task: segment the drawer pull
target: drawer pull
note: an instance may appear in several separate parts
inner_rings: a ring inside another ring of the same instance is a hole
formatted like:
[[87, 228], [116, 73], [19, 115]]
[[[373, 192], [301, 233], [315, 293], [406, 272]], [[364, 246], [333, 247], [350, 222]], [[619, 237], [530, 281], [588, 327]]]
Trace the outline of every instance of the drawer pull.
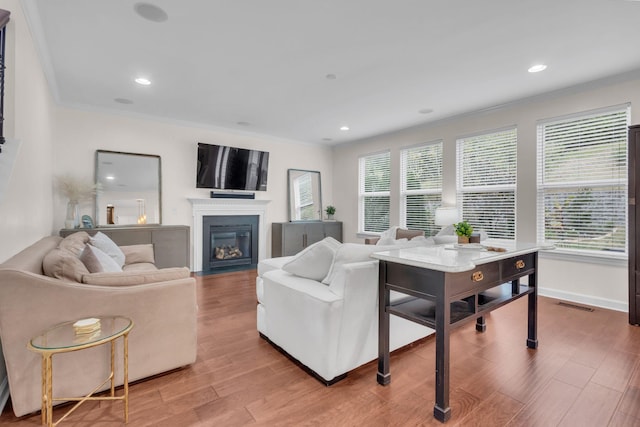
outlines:
[[515, 264], [516, 268], [519, 269], [523, 269], [525, 266], [525, 262], [522, 260], [517, 260]]
[[473, 273], [472, 274], [472, 279], [474, 282], [478, 282], [482, 281], [484, 277], [482, 271], [477, 271]]

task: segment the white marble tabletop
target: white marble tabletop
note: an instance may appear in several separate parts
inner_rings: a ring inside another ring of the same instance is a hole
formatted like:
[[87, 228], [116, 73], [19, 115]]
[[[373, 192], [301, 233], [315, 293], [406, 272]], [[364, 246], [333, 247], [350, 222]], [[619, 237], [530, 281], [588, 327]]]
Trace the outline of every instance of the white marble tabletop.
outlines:
[[[541, 250], [553, 249], [553, 246], [546, 246], [524, 242], [511, 242], [487, 240], [480, 245], [469, 245], [469, 246], [453, 244], [400, 248], [388, 251], [372, 253], [372, 258], [402, 264], [446, 272], [461, 272], [471, 270], [479, 265]], [[505, 252], [488, 251], [486, 247], [497, 247], [506, 249]]]

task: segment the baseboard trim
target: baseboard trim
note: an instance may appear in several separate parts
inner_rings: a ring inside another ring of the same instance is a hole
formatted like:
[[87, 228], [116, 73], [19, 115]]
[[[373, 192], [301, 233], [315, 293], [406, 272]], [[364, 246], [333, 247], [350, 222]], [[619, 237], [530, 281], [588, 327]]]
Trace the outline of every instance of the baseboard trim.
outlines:
[[568, 301], [578, 303], [624, 312], [628, 312], [628, 303], [624, 303], [619, 301], [596, 297], [588, 296], [571, 292], [561, 291], [554, 289], [539, 287], [538, 292], [539, 295]]
[[8, 383], [8, 379], [6, 376], [0, 385], [0, 413], [1, 415], [3, 411], [6, 404], [7, 403], [10, 396], [10, 392]]

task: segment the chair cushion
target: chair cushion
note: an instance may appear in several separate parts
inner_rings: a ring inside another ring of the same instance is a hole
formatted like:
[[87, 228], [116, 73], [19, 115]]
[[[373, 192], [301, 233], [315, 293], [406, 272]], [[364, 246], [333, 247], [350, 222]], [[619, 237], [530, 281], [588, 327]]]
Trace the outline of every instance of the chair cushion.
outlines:
[[290, 261], [283, 265], [282, 269], [287, 272], [294, 275], [318, 281], [322, 281], [326, 277], [333, 262], [334, 256], [336, 252], [342, 244], [332, 237], [326, 237], [326, 238], [309, 246], [293, 257]]
[[82, 283], [95, 285], [112, 286], [125, 286], [136, 285], [182, 279], [190, 277], [190, 270], [186, 267], [175, 267], [173, 268], [167, 268], [156, 270], [149, 270], [129, 272], [122, 272], [108, 273], [109, 272], [84, 274], [82, 277]]

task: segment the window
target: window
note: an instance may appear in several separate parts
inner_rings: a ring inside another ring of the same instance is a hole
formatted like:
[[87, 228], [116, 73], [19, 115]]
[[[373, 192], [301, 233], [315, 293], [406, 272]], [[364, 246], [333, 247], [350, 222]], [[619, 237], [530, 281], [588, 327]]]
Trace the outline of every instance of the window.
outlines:
[[389, 228], [390, 198], [390, 151], [361, 157], [359, 160], [359, 231], [366, 232], [381, 233]]
[[627, 148], [629, 113], [629, 106], [620, 106], [612, 108], [538, 123], [538, 177], [537, 198], [538, 220], [538, 241], [553, 242], [557, 248], [580, 254], [626, 253], [627, 177]]
[[436, 234], [441, 229], [434, 224], [435, 209], [441, 204], [442, 182], [442, 141], [425, 145], [401, 150], [401, 224], [410, 229], [424, 230], [427, 236]]
[[462, 138], [457, 141], [457, 202], [462, 214], [462, 218], [467, 221], [477, 230], [483, 229], [490, 238], [515, 240], [515, 223], [517, 143], [517, 132], [515, 128], [510, 128], [492, 133]]

